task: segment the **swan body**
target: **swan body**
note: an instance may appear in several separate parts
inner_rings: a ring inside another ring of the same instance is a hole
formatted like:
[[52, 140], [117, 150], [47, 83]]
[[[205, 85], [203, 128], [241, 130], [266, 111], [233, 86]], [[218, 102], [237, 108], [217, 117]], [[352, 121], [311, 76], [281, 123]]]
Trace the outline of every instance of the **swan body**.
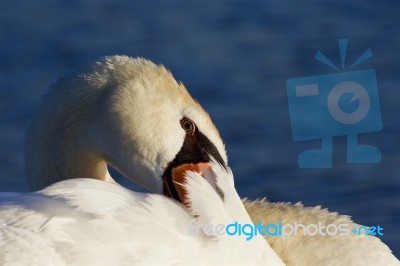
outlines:
[[[331, 236], [317, 236], [303, 235], [302, 230], [296, 235], [291, 235], [284, 238], [277, 236], [266, 235], [265, 238], [274, 250], [280, 257], [284, 261], [287, 266], [299, 266], [303, 265], [312, 266], [334, 266], [338, 265], [355, 266], [373, 266], [377, 265], [394, 266], [400, 266], [399, 260], [394, 256], [389, 248], [377, 237], [363, 234], [358, 235], [351, 233], [348, 235], [340, 235], [336, 234]], [[351, 218], [345, 215], [340, 215], [317, 206], [318, 207], [305, 207], [299, 203], [295, 204], [285, 203], [275, 203], [269, 202], [265, 199], [252, 201], [245, 199], [244, 204], [250, 216], [254, 223], [260, 222], [263, 224], [276, 224], [279, 222], [292, 225], [296, 223], [300, 223], [305, 225], [314, 224], [320, 224], [325, 227], [332, 224], [338, 227], [342, 224], [348, 225], [349, 230], [360, 227], [360, 225], [353, 222]]]
[[[265, 241], [258, 236], [247, 242], [240, 238], [202, 235], [188, 236], [183, 229], [191, 219], [204, 224], [210, 223], [251, 222], [234, 190], [223, 142], [209, 116], [189, 94], [182, 83], [177, 83], [169, 71], [144, 59], [121, 56], [107, 57], [83, 70], [80, 74], [73, 74], [56, 82], [45, 96], [28, 132], [25, 153], [26, 168], [30, 187], [34, 192], [26, 194], [0, 193], [0, 265], [7, 265], [132, 265], [204, 265], [283, 265]], [[292, 237], [285, 239], [265, 236], [267, 240], [287, 265], [399, 265], [397, 261], [386, 246], [374, 237], [365, 237], [365, 242], [355, 238]], [[301, 206], [254, 201], [246, 201], [245, 205], [254, 223], [271, 223], [279, 220], [290, 223], [306, 220], [315, 223], [350, 221], [347, 217], [329, 213], [320, 209], [305, 208]], [[107, 168], [109, 164], [127, 178], [142, 185], [157, 194], [142, 194], [129, 191], [115, 183]], [[211, 164], [214, 174], [197, 171], [204, 164]], [[369, 261], [365, 261], [363, 249], [368, 250]], [[195, 165], [188, 171], [184, 170], [187, 165]]]
[[176, 201], [157, 194], [131, 192], [119, 185], [91, 179], [73, 179], [59, 182], [38, 192], [1, 196], [0, 223], [0, 264], [5, 266], [14, 265], [169, 265], [284, 265], [262, 237], [255, 237], [249, 242], [244, 237], [223, 235], [208, 235], [202, 232], [189, 231], [188, 226], [192, 220], [204, 224], [227, 224], [236, 221], [243, 223], [251, 223], [250, 219], [234, 188], [232, 175], [216, 163], [212, 168], [216, 182], [224, 193], [224, 200], [217, 194], [212, 186], [197, 172], [187, 172], [185, 185], [191, 203], [189, 211]]
[[[233, 237], [226, 235], [209, 235], [205, 228], [189, 235], [188, 228], [192, 221], [202, 224], [224, 224], [236, 222], [251, 222], [233, 186], [233, 178], [228, 166], [225, 148], [219, 135], [209, 116], [180, 83], [176, 82], [169, 71], [144, 59], [115, 56], [108, 57], [84, 70], [81, 74], [73, 74], [56, 82], [45, 96], [28, 132], [25, 152], [26, 166], [30, 188], [39, 191], [26, 194], [0, 194], [0, 265], [261, 265], [284, 265], [265, 240], [257, 235], [250, 242], [242, 237]], [[127, 178], [143, 185], [156, 194], [141, 194], [130, 191], [116, 184], [106, 168], [109, 164]]]

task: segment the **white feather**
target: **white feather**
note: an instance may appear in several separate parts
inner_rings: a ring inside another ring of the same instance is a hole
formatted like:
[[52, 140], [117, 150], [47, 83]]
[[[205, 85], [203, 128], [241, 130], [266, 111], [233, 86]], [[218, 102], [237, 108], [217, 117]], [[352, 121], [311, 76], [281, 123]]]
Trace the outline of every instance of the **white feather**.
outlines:
[[[32, 193], [0, 196], [0, 265], [213, 265], [283, 265], [264, 239], [260, 238], [246, 241], [244, 237], [232, 236], [209, 237], [189, 231], [188, 226], [194, 218], [181, 204], [162, 195], [132, 192], [118, 185], [91, 179], [73, 179], [57, 183], [41, 191]], [[220, 198], [210, 184], [200, 174], [188, 172], [186, 188], [194, 211], [198, 216], [198, 222], [206, 224], [224, 224], [243, 219], [251, 221], [245, 211], [240, 214], [242, 217], [233, 216], [226, 208], [227, 203]], [[229, 180], [232, 174], [217, 170], [219, 176], [215, 176], [216, 180]], [[227, 196], [233, 194], [239, 199], [233, 186], [229, 186], [224, 192]], [[244, 208], [239, 200], [228, 204], [235, 204], [240, 209]]]

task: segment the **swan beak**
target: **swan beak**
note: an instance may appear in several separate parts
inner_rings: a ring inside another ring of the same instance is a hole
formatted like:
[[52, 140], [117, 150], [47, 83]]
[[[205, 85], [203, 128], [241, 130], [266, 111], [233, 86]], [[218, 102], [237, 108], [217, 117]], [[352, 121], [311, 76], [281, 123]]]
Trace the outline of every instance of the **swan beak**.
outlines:
[[198, 130], [193, 132], [187, 133], [181, 148], [174, 158], [166, 167], [162, 176], [163, 184], [163, 194], [182, 203], [187, 207], [190, 205], [187, 196], [187, 192], [183, 186], [186, 182], [186, 175], [187, 171], [193, 171], [199, 173], [202, 177], [206, 179], [209, 183], [223, 199], [223, 193], [217, 185], [212, 171], [210, 162], [215, 161], [225, 168], [226, 168], [226, 164], [222, 158], [214, 144], [204, 135]]
[[210, 173], [211, 169], [209, 163], [187, 163], [189, 164], [184, 164], [176, 167], [172, 169], [172, 180], [181, 202], [183, 203], [186, 208], [190, 208], [190, 201], [188, 197], [187, 196], [187, 192], [184, 185], [186, 182], [186, 172], [188, 171], [192, 171], [196, 172], [201, 175], [210, 182], [212, 180], [208, 180], [210, 176]]

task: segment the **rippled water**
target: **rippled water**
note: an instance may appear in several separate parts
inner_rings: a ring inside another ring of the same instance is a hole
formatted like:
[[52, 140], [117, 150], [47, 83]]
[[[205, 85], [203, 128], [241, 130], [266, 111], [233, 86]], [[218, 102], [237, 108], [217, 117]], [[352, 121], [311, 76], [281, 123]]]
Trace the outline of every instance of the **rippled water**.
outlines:
[[[18, 0], [0, 2], [0, 191], [27, 191], [22, 156], [24, 136], [29, 120], [45, 88], [59, 77], [105, 55], [116, 54], [139, 55], [168, 66], [210, 113], [226, 143], [231, 166], [234, 171], [239, 194], [253, 198], [268, 196], [273, 201], [301, 201], [307, 206], [319, 205], [352, 216], [356, 222], [368, 225], [381, 225], [384, 229], [383, 240], [388, 243], [396, 255], [400, 255], [400, 231], [396, 228], [400, 220], [400, 120], [399, 60], [400, 56], [400, 1], [340, 1], [325, 3], [315, 0], [297, 2], [272, 0], [266, 1], [212, 1], [153, 3], [142, 1], [95, 1], [91, 0], [60, 2], [47, 0], [39, 1]], [[285, 81], [289, 78], [336, 72], [313, 59], [317, 50], [321, 50], [338, 66], [340, 62], [337, 38], [349, 38], [348, 60], [350, 64], [369, 47], [375, 56], [354, 69], [376, 69], [383, 124], [383, 131], [360, 135], [360, 142], [377, 146], [382, 152], [382, 164], [348, 165], [345, 159], [345, 137], [334, 138], [334, 167], [330, 169], [298, 169], [297, 156], [300, 152], [320, 145], [319, 140], [296, 142], [292, 141]]]

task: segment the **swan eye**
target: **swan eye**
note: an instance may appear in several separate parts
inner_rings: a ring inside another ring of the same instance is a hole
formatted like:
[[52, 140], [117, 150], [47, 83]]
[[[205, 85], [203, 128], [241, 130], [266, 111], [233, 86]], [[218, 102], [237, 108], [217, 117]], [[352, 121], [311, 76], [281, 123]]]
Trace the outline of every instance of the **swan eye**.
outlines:
[[189, 134], [193, 134], [195, 130], [195, 126], [194, 122], [187, 118], [183, 118], [181, 121], [181, 125], [184, 130]]

